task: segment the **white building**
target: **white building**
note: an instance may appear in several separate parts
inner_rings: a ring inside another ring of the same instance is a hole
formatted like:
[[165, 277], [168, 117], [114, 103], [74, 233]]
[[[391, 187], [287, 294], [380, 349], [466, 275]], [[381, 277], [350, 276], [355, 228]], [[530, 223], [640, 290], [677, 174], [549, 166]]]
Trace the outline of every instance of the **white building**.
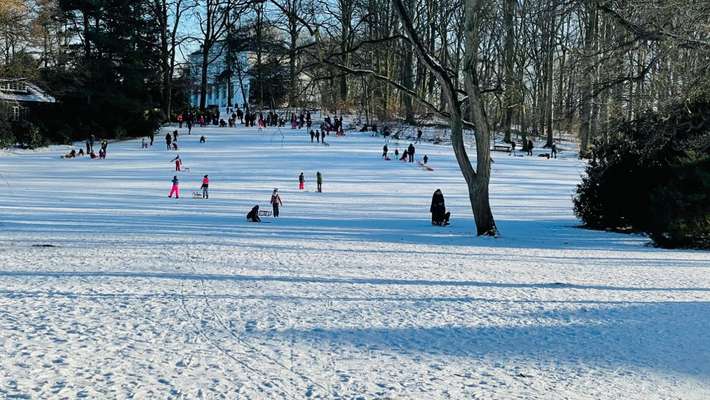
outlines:
[[[205, 107], [213, 106], [222, 109], [229, 107], [229, 91], [231, 86], [232, 99], [231, 103], [232, 107], [238, 106], [243, 108], [248, 101], [250, 78], [247, 74], [249, 57], [247, 52], [237, 53], [236, 57], [239, 67], [233, 66], [233, 72], [230, 80], [225, 77], [227, 69], [227, 53], [224, 42], [218, 42], [211, 48], [209, 58], [214, 60], [208, 67], [208, 79]], [[200, 106], [201, 69], [202, 61], [202, 49], [189, 54], [190, 72], [192, 87], [190, 98], [190, 104], [196, 108]]]

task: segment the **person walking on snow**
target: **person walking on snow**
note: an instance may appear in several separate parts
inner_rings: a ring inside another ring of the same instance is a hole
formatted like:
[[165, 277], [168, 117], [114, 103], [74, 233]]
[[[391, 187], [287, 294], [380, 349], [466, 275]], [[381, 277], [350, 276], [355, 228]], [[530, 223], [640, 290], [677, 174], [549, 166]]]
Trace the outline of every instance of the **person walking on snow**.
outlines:
[[172, 146], [172, 135], [171, 137], [170, 133], [167, 133], [165, 137], [165, 141], [167, 146], [167, 150], [171, 150]]
[[171, 160], [171, 162], [175, 161], [175, 170], [179, 172], [181, 171], [182, 162], [178, 154], [174, 159]]
[[383, 157], [386, 161], [388, 159], [388, 155], [387, 157], [388, 151], [388, 146], [386, 144], [383, 146], [383, 150], [382, 159]]
[[421, 141], [422, 133], [421, 129], [417, 129], [417, 134], [415, 143], [420, 143]]
[[323, 180], [322, 175], [319, 171], [316, 173], [317, 187], [317, 192], [322, 192], [322, 184]]
[[310, 135], [311, 143], [315, 142], [314, 141], [315, 132], [312, 130], [310, 130]]
[[554, 142], [551, 147], [551, 154], [552, 158], [557, 158], [557, 152], [558, 154], [557, 146]]
[[415, 149], [414, 145], [410, 143], [407, 153], [408, 153], [409, 161], [411, 163], [415, 162], [414, 161]]
[[169, 198], [172, 198], [173, 194], [175, 194], [177, 200], [179, 197], [179, 181], [177, 176], [174, 176], [172, 180], [172, 186], [169, 194]]
[[305, 186], [305, 180], [303, 172], [301, 172], [298, 179], [299, 179], [299, 190], [304, 190]]
[[321, 130], [321, 143], [324, 144], [325, 144], [325, 140], [326, 132], [324, 129], [322, 132]]
[[283, 205], [282, 201], [278, 192], [278, 188], [275, 188], [271, 196], [270, 203], [272, 205], [273, 211], [273, 215], [275, 218], [279, 217], [279, 207]]
[[204, 199], [208, 199], [209, 197], [208, 190], [209, 184], [209, 180], [208, 175], [204, 175], [203, 180], [202, 178], [202, 183], [201, 187], [202, 191], [202, 198]]

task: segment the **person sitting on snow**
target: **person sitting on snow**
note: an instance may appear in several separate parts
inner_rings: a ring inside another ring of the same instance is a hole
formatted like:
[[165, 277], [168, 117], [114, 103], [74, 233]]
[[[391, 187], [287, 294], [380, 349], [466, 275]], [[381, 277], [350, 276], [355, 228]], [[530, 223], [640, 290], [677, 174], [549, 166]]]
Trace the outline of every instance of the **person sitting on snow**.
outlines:
[[246, 217], [248, 222], [254, 222], [258, 223], [262, 221], [261, 220], [259, 216], [259, 206], [255, 205], [247, 215]]
[[443, 194], [440, 189], [436, 189], [433, 195], [431, 204], [430, 209], [432, 216], [432, 225], [445, 226], [449, 224], [450, 212], [446, 212], [445, 202]]

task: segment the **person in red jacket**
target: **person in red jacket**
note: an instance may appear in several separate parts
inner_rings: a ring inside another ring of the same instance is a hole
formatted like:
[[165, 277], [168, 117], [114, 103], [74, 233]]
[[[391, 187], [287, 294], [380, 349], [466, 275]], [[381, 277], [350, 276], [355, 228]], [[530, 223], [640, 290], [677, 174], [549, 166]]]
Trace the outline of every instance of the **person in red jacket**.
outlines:
[[305, 178], [303, 172], [301, 172], [298, 179], [299, 179], [299, 190], [304, 190], [305, 186], [304, 188], [305, 182]]
[[202, 198], [204, 199], [208, 199], [208, 194], [209, 180], [208, 175], [204, 175], [203, 179], [202, 180], [202, 187], [201, 185], [202, 193]]
[[175, 162], [175, 170], [179, 172], [181, 171], [182, 162], [178, 154], [173, 160], [170, 160]]

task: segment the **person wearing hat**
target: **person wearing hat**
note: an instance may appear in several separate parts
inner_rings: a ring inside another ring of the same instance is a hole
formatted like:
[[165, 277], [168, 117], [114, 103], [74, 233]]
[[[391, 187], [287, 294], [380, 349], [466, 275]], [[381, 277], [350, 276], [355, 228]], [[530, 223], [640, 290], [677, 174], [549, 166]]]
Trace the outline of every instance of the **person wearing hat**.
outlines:
[[202, 193], [202, 198], [204, 199], [208, 199], [209, 197], [208, 192], [209, 180], [208, 175], [204, 175], [203, 179], [202, 180], [202, 187], [201, 185]]
[[283, 205], [282, 201], [278, 192], [278, 188], [275, 188], [273, 191], [270, 202], [272, 204], [273, 210], [273, 215], [275, 218], [279, 216], [279, 206]]

